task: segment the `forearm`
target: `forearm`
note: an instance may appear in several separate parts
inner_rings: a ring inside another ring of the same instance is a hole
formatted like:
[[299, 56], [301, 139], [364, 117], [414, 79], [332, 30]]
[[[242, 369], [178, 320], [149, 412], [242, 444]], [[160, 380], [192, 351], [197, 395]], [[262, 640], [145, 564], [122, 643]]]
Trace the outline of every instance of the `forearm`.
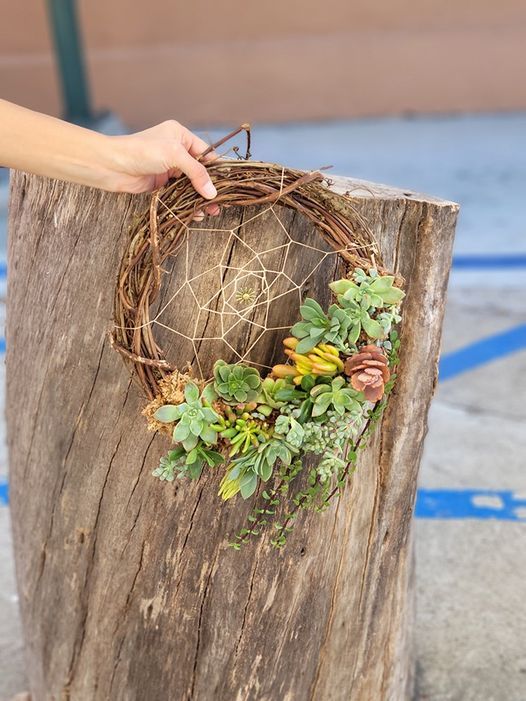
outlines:
[[[138, 133], [124, 136], [107, 136], [24, 108], [0, 99], [0, 165], [15, 169], [112, 191], [139, 193], [153, 190], [165, 185], [171, 177], [177, 177], [183, 173], [187, 175], [198, 192], [206, 199], [213, 199], [217, 194], [204, 163], [214, 160], [217, 156], [204, 141], [175, 120], [169, 120]], [[205, 209], [208, 214], [218, 214], [219, 206], [214, 204]], [[202, 164], [201, 155], [206, 151]]]
[[0, 100], [0, 165], [54, 178], [111, 189], [110, 177], [114, 163], [113, 144], [110, 138], [100, 134], [46, 115]]

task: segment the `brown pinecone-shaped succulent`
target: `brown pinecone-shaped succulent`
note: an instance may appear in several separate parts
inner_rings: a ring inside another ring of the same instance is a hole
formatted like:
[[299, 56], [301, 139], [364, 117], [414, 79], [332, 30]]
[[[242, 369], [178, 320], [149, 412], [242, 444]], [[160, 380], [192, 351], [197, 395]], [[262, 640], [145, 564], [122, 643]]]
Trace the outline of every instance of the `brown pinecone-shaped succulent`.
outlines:
[[388, 365], [388, 361], [382, 349], [374, 345], [366, 345], [356, 354], [348, 358], [345, 363], [344, 371], [350, 377], [350, 381], [353, 388], [364, 393], [366, 399], [372, 402], [378, 402], [382, 397], [385, 390], [385, 383], [390, 379], [390, 371]]

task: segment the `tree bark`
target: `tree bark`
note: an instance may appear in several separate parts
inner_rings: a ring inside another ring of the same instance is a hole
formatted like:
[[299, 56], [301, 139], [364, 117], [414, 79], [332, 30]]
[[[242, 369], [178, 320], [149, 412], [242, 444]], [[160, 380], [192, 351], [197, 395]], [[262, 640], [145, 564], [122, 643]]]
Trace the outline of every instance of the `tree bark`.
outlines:
[[[225, 539], [241, 526], [248, 507], [238, 499], [224, 505], [217, 497], [218, 474], [206, 474], [197, 483], [161, 484], [149, 474], [168, 445], [165, 438], [148, 433], [140, 412], [145, 401], [107, 341], [117, 272], [131, 218], [148, 204], [145, 197], [110, 194], [22, 174], [13, 175], [10, 212], [7, 344], [7, 408], [11, 503], [17, 575], [32, 701], [121, 701], [286, 701], [395, 701], [412, 698], [414, 664], [411, 636], [413, 609], [412, 513], [428, 408], [436, 381], [438, 353], [457, 207], [453, 203], [336, 177], [334, 188], [353, 191], [354, 205], [375, 232], [387, 267], [400, 272], [407, 281], [398, 382], [381, 423], [340, 500], [323, 514], [303, 513], [284, 550], [275, 552], [263, 538], [237, 552], [225, 547]], [[308, 292], [325, 303], [327, 282], [339, 273], [339, 258], [328, 254], [312, 279]], [[329, 250], [312, 226], [288, 210], [279, 215], [298, 240]], [[275, 217], [258, 217], [249, 224], [245, 235], [273, 242], [283, 229]], [[189, 238], [189, 252], [195, 266], [215, 251], [213, 239]], [[188, 357], [183, 341], [164, 332], [160, 343], [180, 367]], [[267, 365], [280, 355], [278, 330], [261, 342], [256, 351]], [[278, 315], [283, 325], [296, 320], [299, 297], [285, 294]], [[225, 211], [219, 226], [229, 229], [255, 210]], [[191, 317], [184, 304], [167, 310], [167, 326]], [[291, 253], [295, 270], [311, 262], [305, 248]], [[234, 240], [228, 253], [232, 265], [243, 257], [243, 245]], [[247, 348], [251, 339], [233, 331], [233, 343]], [[165, 298], [182, 271], [177, 258]], [[218, 350], [201, 347], [211, 363]]]

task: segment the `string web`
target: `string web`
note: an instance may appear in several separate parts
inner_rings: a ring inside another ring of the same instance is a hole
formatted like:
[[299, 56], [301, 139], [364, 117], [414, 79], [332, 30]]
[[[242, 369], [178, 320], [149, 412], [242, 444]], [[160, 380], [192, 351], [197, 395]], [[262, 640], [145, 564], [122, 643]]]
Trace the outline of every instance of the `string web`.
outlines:
[[[194, 362], [201, 377], [209, 377], [210, 362], [218, 358], [230, 358], [231, 362], [243, 362], [264, 369], [271, 369], [262, 362], [256, 351], [257, 346], [266, 334], [280, 332], [283, 336], [299, 318], [299, 307], [305, 297], [305, 289], [313, 276], [328, 259], [354, 247], [352, 244], [341, 250], [332, 249], [316, 232], [302, 240], [290, 232], [276, 211], [275, 202], [235, 226], [224, 228], [185, 224], [183, 239], [171, 257], [176, 262], [172, 270], [165, 270], [176, 287], [168, 291], [166, 300], [160, 302], [155, 314], [143, 324], [160, 327], [164, 336], [172, 333], [189, 344], [189, 357], [178, 357], [177, 367]], [[272, 220], [272, 244], [261, 235], [261, 225], [254, 232], [248, 230], [259, 218]], [[176, 212], [159, 198], [158, 203], [183, 225]], [[295, 296], [295, 303], [284, 302], [289, 295]], [[203, 362], [202, 353], [206, 353], [207, 361]]]

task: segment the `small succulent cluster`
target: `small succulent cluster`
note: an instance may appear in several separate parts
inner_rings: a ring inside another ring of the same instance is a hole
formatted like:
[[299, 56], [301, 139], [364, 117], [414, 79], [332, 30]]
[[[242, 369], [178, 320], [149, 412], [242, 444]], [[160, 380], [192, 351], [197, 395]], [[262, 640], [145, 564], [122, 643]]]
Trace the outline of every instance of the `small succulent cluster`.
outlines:
[[[382, 400], [392, 387], [399, 343], [394, 325], [400, 321], [399, 309], [404, 293], [394, 285], [394, 277], [357, 269], [350, 279], [342, 279], [329, 284], [336, 300], [325, 312], [315, 300], [307, 298], [300, 308], [301, 320], [291, 328], [291, 336], [283, 340], [287, 363], [275, 365], [268, 377], [262, 378], [258, 370], [245, 364], [229, 364], [220, 359], [215, 363], [213, 377], [204, 387], [189, 379], [184, 388], [184, 402], [158, 406], [153, 415], [156, 421], [169, 426], [175, 446], [162, 460], [153, 474], [166, 482], [185, 477], [197, 480], [205, 467], [224, 469], [218, 494], [226, 500], [238, 495], [247, 500], [263, 485], [264, 508], [256, 508], [249, 517], [249, 527], [241, 530], [231, 544], [238, 549], [251, 535], [258, 535], [276, 511], [280, 495], [288, 492], [290, 483], [307, 468], [306, 487], [294, 494], [291, 510], [281, 523], [273, 523], [277, 534], [270, 542], [279, 547], [284, 543], [298, 508], [322, 508], [344, 483], [371, 424], [381, 414]], [[315, 456], [306, 466], [304, 458], [309, 455]]]

